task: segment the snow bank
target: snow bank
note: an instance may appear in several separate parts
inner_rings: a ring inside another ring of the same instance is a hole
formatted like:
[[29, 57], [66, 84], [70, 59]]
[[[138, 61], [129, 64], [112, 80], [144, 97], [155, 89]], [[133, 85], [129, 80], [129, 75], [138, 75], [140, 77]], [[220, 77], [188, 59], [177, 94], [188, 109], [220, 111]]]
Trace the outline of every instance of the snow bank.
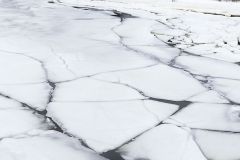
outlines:
[[153, 11], [156, 11], [160, 9], [167, 9], [186, 10], [196, 12], [200, 12], [204, 13], [221, 15], [228, 16], [237, 17], [235, 16], [240, 16], [240, 3], [234, 2], [222, 2], [211, 0], [203, 0], [199, 1], [191, 0], [93, 0], [60, 0], [60, 2], [73, 5], [90, 6], [104, 7], [104, 8], [108, 7], [115, 8], [122, 7], [126, 8], [145, 9]]

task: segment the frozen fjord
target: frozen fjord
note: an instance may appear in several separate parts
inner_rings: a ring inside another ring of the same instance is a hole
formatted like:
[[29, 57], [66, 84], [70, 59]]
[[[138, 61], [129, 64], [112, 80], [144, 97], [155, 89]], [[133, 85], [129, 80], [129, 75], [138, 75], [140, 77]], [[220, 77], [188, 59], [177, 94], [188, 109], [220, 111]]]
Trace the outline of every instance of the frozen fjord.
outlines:
[[[66, 0], [59, 1], [33, 0], [0, 0], [0, 107], [0, 159], [9, 160], [81, 160], [160, 160], [193, 160], [233, 160], [240, 159], [240, 155], [238, 151], [240, 135], [240, 102], [239, 98], [240, 78], [240, 19], [232, 4], [232, 13], [228, 11], [223, 12], [219, 11], [195, 8], [189, 9], [184, 0], [178, 2], [176, 6], [166, 7], [168, 2], [164, 2], [163, 6], [144, 1], [134, 4], [124, 1], [110, 1]], [[213, 2], [217, 4], [221, 6], [219, 2]]]

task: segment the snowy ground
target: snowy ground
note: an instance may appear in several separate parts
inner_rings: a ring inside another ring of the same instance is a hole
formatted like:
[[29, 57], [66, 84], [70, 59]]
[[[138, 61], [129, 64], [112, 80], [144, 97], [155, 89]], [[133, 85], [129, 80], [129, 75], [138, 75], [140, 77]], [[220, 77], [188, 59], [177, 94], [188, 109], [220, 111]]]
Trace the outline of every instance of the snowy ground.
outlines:
[[130, 2], [126, 0], [99, 1], [79, 0], [37, 0], [0, 0], [0, 128], [0, 160], [142, 160], [240, 160], [240, 29], [240, 3], [210, 1], [206, 0], [199, 2], [180, 0], [176, 2], [154, 0], [150, 1], [136, 0]]

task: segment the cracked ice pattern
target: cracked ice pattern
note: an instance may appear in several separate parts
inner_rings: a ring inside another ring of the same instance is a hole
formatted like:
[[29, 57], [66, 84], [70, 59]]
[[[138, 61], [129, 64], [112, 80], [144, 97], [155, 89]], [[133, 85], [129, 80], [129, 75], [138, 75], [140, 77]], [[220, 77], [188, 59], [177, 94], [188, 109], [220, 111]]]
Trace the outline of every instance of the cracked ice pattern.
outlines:
[[239, 149], [240, 139], [240, 66], [240, 45], [239, 36], [240, 18], [227, 16], [169, 9], [154, 11], [140, 8], [129, 9], [111, 6], [100, 7], [64, 4], [59, 1], [31, 0], [0, 0], [0, 128], [0, 159], [9, 160], [93, 160], [159, 160], [159, 158], [166, 160], [235, 160], [240, 159]]

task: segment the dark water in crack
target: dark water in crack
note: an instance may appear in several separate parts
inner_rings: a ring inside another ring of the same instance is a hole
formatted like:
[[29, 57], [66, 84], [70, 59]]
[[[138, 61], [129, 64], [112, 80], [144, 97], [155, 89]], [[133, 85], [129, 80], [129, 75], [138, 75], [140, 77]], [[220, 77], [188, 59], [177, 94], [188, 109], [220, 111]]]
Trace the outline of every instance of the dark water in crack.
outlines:
[[114, 10], [113, 13], [115, 14], [111, 16], [114, 16], [120, 18], [121, 22], [125, 21], [124, 20], [124, 19], [131, 18], [136, 18], [136, 17], [130, 14], [125, 13]]
[[120, 153], [119, 153], [114, 150], [106, 152], [105, 152], [100, 155], [110, 160], [125, 160], [121, 157]]

